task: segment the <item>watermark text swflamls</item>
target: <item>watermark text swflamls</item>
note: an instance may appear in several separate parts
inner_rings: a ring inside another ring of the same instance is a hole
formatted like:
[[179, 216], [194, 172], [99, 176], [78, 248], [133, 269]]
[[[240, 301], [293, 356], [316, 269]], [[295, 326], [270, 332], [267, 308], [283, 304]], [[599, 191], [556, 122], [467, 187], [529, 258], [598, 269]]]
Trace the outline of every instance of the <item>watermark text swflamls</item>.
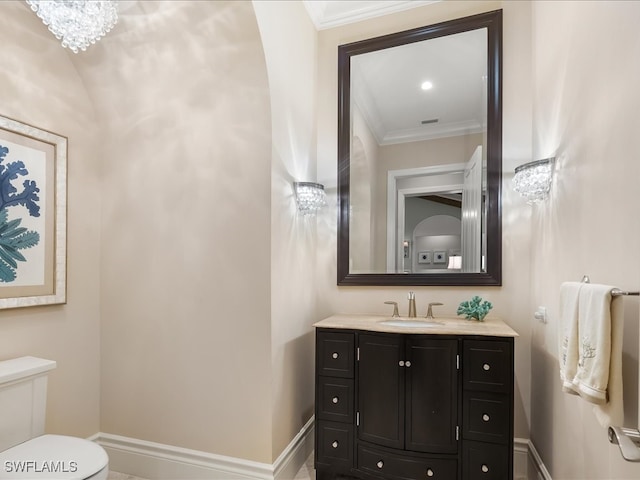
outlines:
[[4, 461], [4, 469], [6, 473], [75, 473], [78, 469], [78, 463], [74, 461]]

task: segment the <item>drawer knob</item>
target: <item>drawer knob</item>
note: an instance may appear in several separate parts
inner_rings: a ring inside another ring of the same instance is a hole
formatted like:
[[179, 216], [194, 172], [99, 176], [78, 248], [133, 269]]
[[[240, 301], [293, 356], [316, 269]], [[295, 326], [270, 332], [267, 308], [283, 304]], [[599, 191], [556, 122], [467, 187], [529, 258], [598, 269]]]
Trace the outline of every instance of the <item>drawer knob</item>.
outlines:
[[339, 402], [339, 398], [336, 396], [332, 398], [332, 402], [333, 404], [337, 404]]
[[485, 464], [484, 463], [481, 467], [482, 472], [485, 473], [489, 472], [489, 467]]
[[406, 361], [405, 364], [406, 367], [410, 367], [411, 366], [411, 362], [410, 361]]
[[340, 355], [336, 352], [333, 352], [332, 357], [333, 359], [337, 359], [339, 356]]
[[384, 465], [383, 461], [381, 460], [376, 463], [378, 464], [376, 464], [379, 469], [382, 469]]
[[427, 469], [426, 475], [429, 477], [433, 477], [434, 476], [434, 472], [431, 468]]
[[338, 448], [339, 444], [339, 442], [338, 441], [334, 441], [332, 444], [332, 446], [334, 449]]
[[488, 422], [490, 420], [490, 416], [487, 414], [483, 414], [482, 419], [484, 420], [482, 421]]
[[400, 367], [403, 367], [405, 364], [405, 362], [401, 360], [398, 362], [398, 363]]
[[484, 365], [483, 363], [483, 370], [488, 371], [490, 370], [491, 366], [489, 364], [485, 363]]

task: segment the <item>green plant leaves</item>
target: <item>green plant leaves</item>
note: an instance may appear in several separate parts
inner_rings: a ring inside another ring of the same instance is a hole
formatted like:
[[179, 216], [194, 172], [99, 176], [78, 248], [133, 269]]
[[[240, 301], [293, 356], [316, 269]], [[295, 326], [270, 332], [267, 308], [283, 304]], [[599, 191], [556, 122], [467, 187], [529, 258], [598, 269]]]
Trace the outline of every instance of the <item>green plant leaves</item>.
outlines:
[[28, 248], [32, 248], [39, 243], [40, 237], [39, 233], [20, 226], [22, 219], [8, 220], [8, 215], [6, 207], [0, 210], [0, 282], [10, 282], [15, 280], [16, 276], [17, 262], [25, 262], [26, 258], [18, 251]]

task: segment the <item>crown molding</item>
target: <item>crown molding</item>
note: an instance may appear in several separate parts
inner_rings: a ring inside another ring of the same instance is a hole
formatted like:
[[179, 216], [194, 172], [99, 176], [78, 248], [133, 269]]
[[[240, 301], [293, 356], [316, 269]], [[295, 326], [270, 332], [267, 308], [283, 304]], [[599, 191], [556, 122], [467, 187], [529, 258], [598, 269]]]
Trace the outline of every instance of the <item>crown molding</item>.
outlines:
[[309, 15], [317, 30], [322, 30], [352, 23], [368, 19], [440, 2], [441, 0], [376, 0], [372, 1], [366, 0], [337, 1], [333, 0], [329, 1], [319, 0], [303, 0], [303, 3]]

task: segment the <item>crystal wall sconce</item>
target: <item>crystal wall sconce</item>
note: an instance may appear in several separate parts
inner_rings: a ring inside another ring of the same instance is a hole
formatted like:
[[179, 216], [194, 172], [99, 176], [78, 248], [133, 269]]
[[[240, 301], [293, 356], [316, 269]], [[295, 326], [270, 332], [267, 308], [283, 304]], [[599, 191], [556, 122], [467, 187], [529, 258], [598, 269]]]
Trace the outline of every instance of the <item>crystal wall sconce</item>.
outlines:
[[323, 184], [308, 182], [294, 182], [294, 187], [296, 200], [299, 211], [305, 216], [314, 215], [322, 207], [326, 205], [326, 196]]
[[75, 54], [80, 50], [85, 51], [90, 45], [95, 43], [116, 25], [118, 18], [116, 2], [112, 0], [26, 0], [26, 2], [64, 47], [71, 49]]
[[555, 157], [529, 162], [515, 168], [515, 175], [513, 179], [513, 189], [525, 198], [526, 202], [532, 205], [546, 199], [549, 193], [551, 185]]

